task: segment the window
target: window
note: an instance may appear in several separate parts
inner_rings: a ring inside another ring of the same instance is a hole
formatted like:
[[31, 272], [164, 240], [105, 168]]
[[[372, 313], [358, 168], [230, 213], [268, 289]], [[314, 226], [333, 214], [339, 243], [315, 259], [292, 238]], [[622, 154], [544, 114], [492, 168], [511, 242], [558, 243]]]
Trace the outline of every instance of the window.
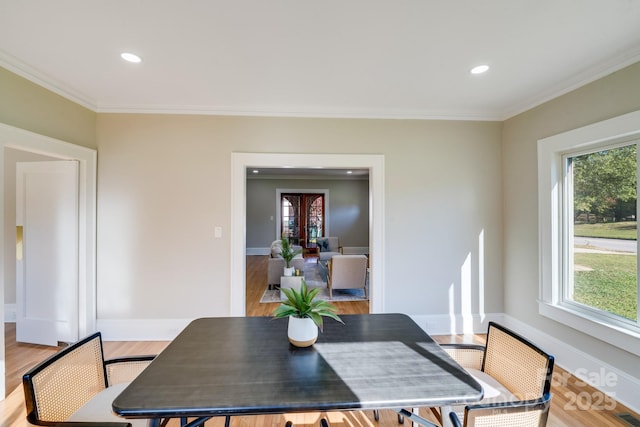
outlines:
[[[636, 354], [640, 351], [640, 325], [638, 313], [637, 212], [639, 165], [637, 157], [640, 140], [640, 111], [629, 114], [538, 141], [540, 280], [540, 299], [539, 310], [541, 314]], [[603, 242], [602, 237], [611, 239]]]
[[637, 155], [637, 142], [619, 147], [599, 147], [597, 151], [580, 154], [571, 153], [564, 156], [564, 177], [566, 190], [563, 202], [563, 221], [567, 229], [564, 259], [569, 260], [563, 282], [563, 302], [576, 305], [578, 310], [592, 310], [594, 315], [601, 316], [612, 322], [620, 322], [634, 327], [638, 326], [637, 226], [636, 217], [638, 168]]

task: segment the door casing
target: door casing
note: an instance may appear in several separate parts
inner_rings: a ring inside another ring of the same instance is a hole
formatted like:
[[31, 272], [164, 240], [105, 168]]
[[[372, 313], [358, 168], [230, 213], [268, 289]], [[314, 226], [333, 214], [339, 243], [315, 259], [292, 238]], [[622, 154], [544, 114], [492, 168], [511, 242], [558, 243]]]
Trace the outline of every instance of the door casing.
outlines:
[[[79, 164], [79, 295], [79, 308], [78, 328], [80, 336], [87, 335], [96, 330], [96, 207], [97, 151], [89, 148], [73, 144], [0, 123], [0, 181], [4, 175], [4, 147], [36, 153], [63, 160], [77, 160]], [[0, 184], [0, 241], [4, 249], [4, 186]], [[0, 395], [3, 399], [5, 395], [5, 379], [4, 346], [0, 354]], [[0, 315], [4, 320], [4, 274], [0, 278]], [[4, 256], [0, 256], [0, 271], [5, 271], [4, 264]], [[0, 328], [0, 337], [4, 344], [4, 328]]]
[[[230, 316], [245, 316], [246, 310], [246, 168], [272, 168], [286, 166], [297, 168], [361, 168], [369, 170], [369, 213], [370, 271], [370, 313], [384, 313], [384, 250], [384, 206], [385, 200], [384, 193], [385, 157], [381, 154], [293, 154], [271, 153], [245, 153], [231, 152], [231, 215], [230, 256], [231, 270], [230, 301]], [[325, 229], [325, 234], [331, 233]]]

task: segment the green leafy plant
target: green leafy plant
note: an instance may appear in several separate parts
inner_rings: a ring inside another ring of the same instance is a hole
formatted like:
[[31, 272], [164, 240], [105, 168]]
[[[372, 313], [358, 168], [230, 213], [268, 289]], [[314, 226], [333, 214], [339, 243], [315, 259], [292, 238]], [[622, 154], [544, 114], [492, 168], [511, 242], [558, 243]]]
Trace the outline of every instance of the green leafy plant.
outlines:
[[287, 268], [290, 268], [290, 262], [294, 257], [302, 252], [301, 250], [294, 250], [291, 246], [288, 238], [282, 235], [281, 240], [281, 255], [285, 262]]
[[323, 317], [329, 317], [341, 323], [344, 323], [337, 314], [337, 309], [333, 304], [316, 298], [321, 289], [317, 288], [309, 289], [304, 279], [301, 279], [301, 287], [299, 292], [293, 288], [283, 288], [281, 289], [285, 294], [287, 298], [273, 313], [273, 318], [283, 318], [292, 316], [300, 318], [311, 318], [321, 331], [323, 330]]

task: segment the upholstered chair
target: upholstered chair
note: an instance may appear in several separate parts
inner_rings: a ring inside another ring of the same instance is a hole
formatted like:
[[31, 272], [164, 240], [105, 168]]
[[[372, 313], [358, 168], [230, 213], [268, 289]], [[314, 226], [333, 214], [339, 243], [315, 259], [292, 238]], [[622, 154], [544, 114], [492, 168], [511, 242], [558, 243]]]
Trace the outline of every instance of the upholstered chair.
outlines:
[[328, 286], [331, 300], [334, 289], [356, 289], [360, 288], [364, 290], [365, 299], [367, 295], [366, 283], [367, 279], [367, 268], [368, 260], [365, 255], [334, 255], [329, 262], [328, 275]]
[[317, 241], [317, 247], [318, 261], [322, 262], [326, 262], [330, 260], [332, 256], [342, 254], [342, 248], [339, 243], [339, 237], [318, 237], [316, 243]]

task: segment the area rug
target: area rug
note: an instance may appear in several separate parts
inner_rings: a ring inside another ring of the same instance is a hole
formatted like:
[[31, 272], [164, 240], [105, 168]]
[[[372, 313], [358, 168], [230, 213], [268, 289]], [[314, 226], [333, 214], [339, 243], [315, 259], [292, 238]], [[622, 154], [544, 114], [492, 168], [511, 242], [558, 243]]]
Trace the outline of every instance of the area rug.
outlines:
[[[306, 284], [310, 288], [320, 288], [317, 298], [329, 301], [361, 301], [368, 300], [363, 289], [343, 289], [333, 290], [333, 298], [329, 299], [329, 292], [326, 280], [323, 276], [321, 270], [315, 262], [306, 262], [304, 274]], [[272, 290], [266, 289], [259, 303], [272, 303], [281, 301], [281, 294], [279, 289]]]

